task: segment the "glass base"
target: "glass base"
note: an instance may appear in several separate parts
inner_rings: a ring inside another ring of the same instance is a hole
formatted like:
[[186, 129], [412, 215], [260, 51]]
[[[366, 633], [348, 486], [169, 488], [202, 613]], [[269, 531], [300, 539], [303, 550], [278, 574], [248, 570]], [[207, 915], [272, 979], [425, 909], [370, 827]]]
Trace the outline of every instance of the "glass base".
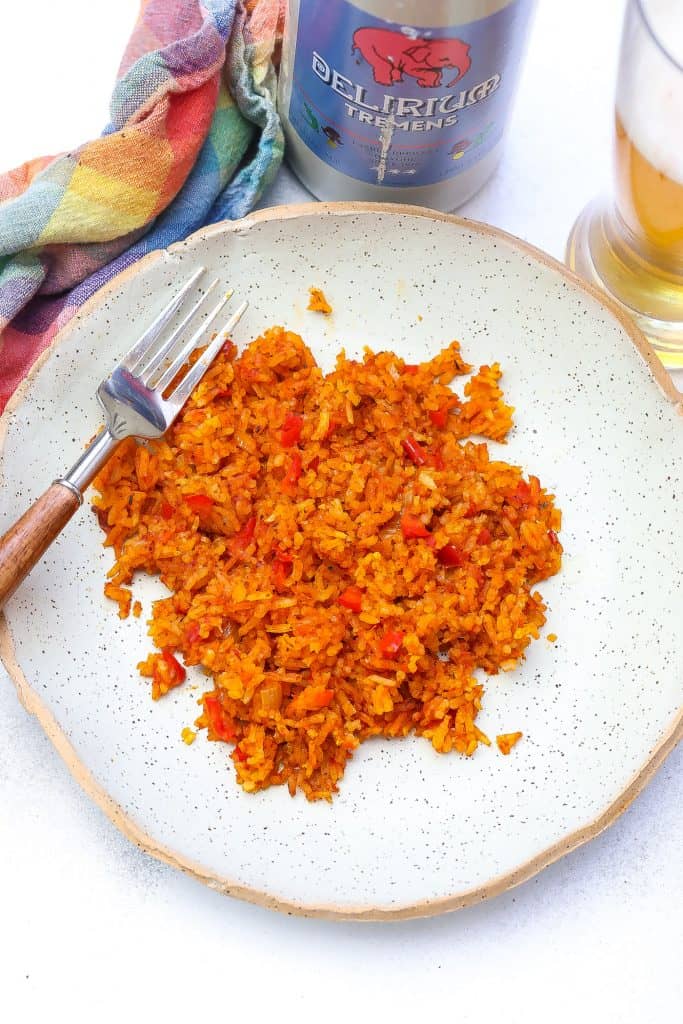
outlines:
[[683, 368], [683, 267], [680, 274], [661, 270], [629, 243], [627, 236], [607, 203], [596, 200], [585, 208], [575, 223], [567, 242], [566, 263], [579, 275], [608, 293], [628, 312], [645, 335], [667, 368]]

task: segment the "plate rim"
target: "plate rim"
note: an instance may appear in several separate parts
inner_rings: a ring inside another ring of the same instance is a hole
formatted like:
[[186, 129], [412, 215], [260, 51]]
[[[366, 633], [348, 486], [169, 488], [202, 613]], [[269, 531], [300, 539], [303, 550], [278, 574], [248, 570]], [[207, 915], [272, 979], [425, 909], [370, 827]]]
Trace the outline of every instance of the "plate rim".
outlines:
[[[619, 818], [651, 780], [683, 736], [683, 706], [647, 758], [618, 796], [592, 822], [566, 835], [524, 863], [473, 888], [449, 896], [414, 902], [393, 908], [364, 905], [353, 907], [288, 900], [231, 880], [209, 870], [154, 840], [109, 794], [80, 759], [67, 736], [37, 692], [32, 687], [16, 659], [12, 635], [4, 612], [0, 612], [0, 658], [26, 711], [34, 715], [77, 783], [127, 839], [157, 860], [185, 872], [215, 890], [264, 907], [299, 916], [341, 920], [383, 921], [427, 917], [467, 907], [494, 897], [526, 881], [551, 864], [599, 835]], [[57, 346], [113, 292], [154, 262], [180, 251], [190, 242], [197, 242], [217, 234], [246, 231], [266, 221], [283, 221], [312, 216], [347, 216], [367, 213], [417, 217], [449, 223], [477, 234], [501, 240], [559, 274], [573, 286], [599, 302], [617, 320], [646, 363], [661, 391], [683, 418], [683, 398], [644, 335], [621, 307], [596, 287], [577, 276], [561, 262], [526, 241], [489, 224], [408, 204], [360, 202], [309, 202], [270, 207], [234, 221], [220, 221], [196, 231], [165, 249], [155, 250], [120, 272], [89, 298], [38, 357], [9, 400], [0, 419], [0, 479], [8, 427], [14, 412], [24, 401], [37, 374]]]

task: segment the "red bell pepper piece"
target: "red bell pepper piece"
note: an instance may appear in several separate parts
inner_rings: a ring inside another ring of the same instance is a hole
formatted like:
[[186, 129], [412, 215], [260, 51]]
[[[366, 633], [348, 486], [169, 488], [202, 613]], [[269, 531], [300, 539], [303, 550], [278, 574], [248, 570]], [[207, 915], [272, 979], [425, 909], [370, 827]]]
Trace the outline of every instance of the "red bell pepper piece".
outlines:
[[362, 590], [355, 586], [350, 586], [339, 595], [338, 599], [338, 603], [356, 613], [361, 612], [363, 594]]
[[156, 660], [153, 672], [152, 689], [152, 696], [155, 701], [167, 693], [171, 689], [181, 685], [186, 677], [186, 671], [184, 667], [169, 650], [163, 650], [160, 658]]
[[299, 441], [303, 425], [303, 417], [299, 415], [289, 413], [285, 418], [281, 432], [281, 447], [288, 448], [296, 445]]
[[279, 590], [283, 589], [286, 585], [288, 573], [286, 563], [285, 563], [275, 558], [272, 568], [273, 578], [273, 583], [276, 589]]
[[242, 555], [253, 539], [256, 523], [256, 516], [252, 515], [246, 521], [240, 530], [230, 539], [229, 546], [232, 553], [236, 558]]
[[421, 466], [427, 463], [427, 454], [423, 448], [411, 435], [401, 441], [405, 453], [416, 466]]
[[220, 700], [216, 695], [204, 695], [203, 702], [205, 711], [210, 731], [214, 734], [217, 739], [226, 742], [230, 742], [236, 740], [236, 733], [232, 722], [224, 709]]
[[163, 660], [168, 668], [172, 686], [180, 685], [186, 679], [186, 671], [184, 667], [175, 657], [171, 652], [164, 650], [162, 653]]
[[184, 496], [187, 504], [193, 512], [199, 515], [205, 514], [211, 510], [214, 504], [213, 499], [207, 495], [203, 494], [193, 494]]
[[449, 542], [437, 551], [437, 560], [442, 564], [449, 567], [462, 567], [467, 562], [467, 557], [464, 552]]
[[393, 660], [398, 654], [402, 644], [405, 634], [398, 630], [388, 630], [380, 640], [378, 644], [379, 652], [384, 658]]
[[429, 413], [429, 417], [431, 421], [437, 428], [442, 429], [446, 426], [449, 413], [449, 407], [448, 403], [444, 403], [439, 409], [430, 411]]
[[430, 531], [425, 526], [421, 519], [416, 515], [412, 513], [404, 513], [401, 519], [401, 529], [404, 539], [426, 538], [431, 536]]
[[291, 457], [290, 464], [286, 474], [283, 480], [284, 489], [288, 492], [292, 492], [296, 485], [302, 474], [302, 460], [301, 456], [298, 452], [294, 452]]

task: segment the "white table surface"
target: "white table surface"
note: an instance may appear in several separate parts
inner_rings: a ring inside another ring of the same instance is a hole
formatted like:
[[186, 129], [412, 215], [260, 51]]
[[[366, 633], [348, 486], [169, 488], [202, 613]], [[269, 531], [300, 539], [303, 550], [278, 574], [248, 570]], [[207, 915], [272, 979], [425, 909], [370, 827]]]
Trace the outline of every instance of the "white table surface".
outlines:
[[[436, 919], [388, 925], [323, 922], [290, 918], [219, 896], [135, 849], [82, 793], [34, 720], [20, 707], [8, 678], [0, 672], [0, 1018], [9, 1021], [143, 1020], [168, 1021], [206, 1019], [261, 1021], [273, 1014], [328, 1021], [380, 1020], [385, 1009], [398, 1019], [560, 1024], [578, 1021], [629, 1024], [681, 1019], [683, 752], [679, 747], [631, 809], [606, 833], [519, 888], [485, 905]], [[506, 158], [500, 172], [461, 213], [502, 226], [560, 257], [574, 216], [595, 191], [608, 182], [612, 94], [622, 0], [541, 0], [513, 121]], [[38, 154], [63, 150], [98, 132], [105, 123], [108, 91], [136, 11], [136, 0], [103, 5], [90, 0], [35, 0], [30, 4], [2, 4], [0, 15], [0, 94], [2, 105], [1, 167], [8, 168]], [[267, 199], [271, 204], [306, 198], [304, 191], [284, 171]]]

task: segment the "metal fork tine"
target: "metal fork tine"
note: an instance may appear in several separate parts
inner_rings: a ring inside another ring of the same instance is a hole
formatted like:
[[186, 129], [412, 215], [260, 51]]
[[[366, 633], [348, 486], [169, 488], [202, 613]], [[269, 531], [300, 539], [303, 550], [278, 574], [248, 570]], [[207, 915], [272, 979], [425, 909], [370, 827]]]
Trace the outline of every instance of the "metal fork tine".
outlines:
[[149, 384], [153, 374], [161, 366], [164, 359], [181, 336], [207, 297], [213, 290], [218, 282], [218, 278], [216, 278], [194, 304], [177, 327], [173, 330], [165, 341], [157, 346], [153, 346], [149, 356], [141, 357], [137, 366], [131, 370], [145, 385]]
[[[106, 427], [98, 434], [66, 476], [59, 481], [79, 498], [120, 442], [127, 437], [158, 438], [171, 426], [195, 386], [199, 383], [228, 336], [248, 307], [246, 300], [209, 343], [167, 400], [163, 395], [196, 346], [206, 338], [207, 329], [233, 293], [229, 291], [204, 319], [192, 337], [182, 348], [167, 368], [154, 371], [150, 369], [153, 361], [158, 368], [160, 359], [172, 357], [168, 341], [159, 343], [158, 335], [205, 269], [200, 267], [168, 304], [124, 359], [98, 387], [97, 396], [105, 414]], [[155, 387], [132, 373], [130, 366], [143, 366], [147, 378], [160, 371], [160, 378]], [[193, 310], [184, 317], [184, 326], [200, 307], [196, 302]], [[147, 353], [146, 348], [151, 343], [153, 354]]]
[[205, 318], [196, 331], [182, 347], [170, 364], [164, 371], [154, 386], [154, 390], [163, 395], [163, 393], [187, 361], [191, 353], [197, 346], [203, 337], [207, 329], [232, 295], [232, 292], [227, 292]]
[[141, 358], [147, 355], [149, 348], [177, 310], [188, 293], [205, 271], [205, 267], [200, 266], [192, 275], [185, 284], [174, 296], [167, 305], [138, 339], [123, 359], [119, 365], [132, 372], [133, 368], [137, 365]]
[[169, 398], [169, 402], [178, 407], [182, 406], [209, 368], [218, 352], [249, 306], [248, 301], [243, 301], [224, 326], [183, 378]]

